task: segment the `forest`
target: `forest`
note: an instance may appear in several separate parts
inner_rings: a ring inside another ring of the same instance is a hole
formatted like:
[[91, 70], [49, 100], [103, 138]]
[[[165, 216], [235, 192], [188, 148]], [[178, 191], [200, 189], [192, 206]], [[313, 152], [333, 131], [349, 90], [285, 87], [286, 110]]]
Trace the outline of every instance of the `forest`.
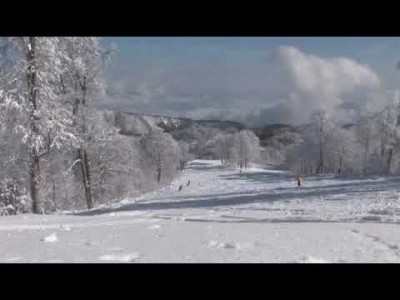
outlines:
[[399, 172], [400, 118], [400, 109], [394, 98], [391, 104], [377, 112], [359, 108], [357, 118], [350, 124], [345, 124], [322, 109], [316, 110], [309, 121], [301, 125], [281, 129], [265, 135], [266, 128], [248, 128], [218, 121], [214, 124], [186, 119], [126, 114], [97, 108], [95, 103], [106, 97], [107, 84], [104, 74], [108, 64], [118, 52], [114, 49], [102, 49], [99, 37], [14, 37], [0, 39], [0, 158], [0, 216], [29, 212], [37, 214], [88, 209], [101, 205], [133, 198], [167, 185], [182, 172], [189, 161], [196, 159], [215, 159], [226, 165], [246, 170], [251, 164], [264, 165], [274, 165], [300, 175], [329, 173], [340, 174], [394, 174]]

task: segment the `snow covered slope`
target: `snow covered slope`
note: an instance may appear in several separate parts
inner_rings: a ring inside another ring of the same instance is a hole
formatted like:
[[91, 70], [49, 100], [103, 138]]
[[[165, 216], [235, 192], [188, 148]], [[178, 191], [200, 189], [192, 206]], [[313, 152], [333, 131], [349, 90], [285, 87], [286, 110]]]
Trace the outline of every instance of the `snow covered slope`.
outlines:
[[240, 173], [238, 169], [222, 167], [218, 161], [197, 160], [190, 163], [182, 175], [169, 186], [138, 199], [128, 199], [123, 203], [109, 207], [98, 208], [90, 211], [57, 215], [21, 215], [0, 218], [0, 262], [214, 262], [287, 262], [310, 263], [339, 262], [400, 262], [400, 205], [398, 199], [398, 187], [399, 177], [352, 177], [318, 176], [305, 178], [304, 184], [300, 189], [296, 186], [293, 173], [255, 168]]

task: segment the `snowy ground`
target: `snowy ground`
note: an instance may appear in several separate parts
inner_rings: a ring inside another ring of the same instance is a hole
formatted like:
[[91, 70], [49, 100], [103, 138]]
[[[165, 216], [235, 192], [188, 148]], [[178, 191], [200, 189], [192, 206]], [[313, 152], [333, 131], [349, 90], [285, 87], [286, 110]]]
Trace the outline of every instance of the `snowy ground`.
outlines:
[[[239, 173], [238, 169], [222, 167], [219, 162], [195, 160], [191, 163], [182, 175], [170, 186], [141, 198], [116, 205], [73, 214], [49, 215], [21, 215], [0, 218], [0, 262], [139, 262], [297, 262], [301, 263], [340, 262], [400, 262], [400, 205], [399, 201], [400, 177], [360, 176], [356, 177], [328, 175], [324, 176], [306, 177], [302, 188], [297, 188], [294, 175], [286, 172], [256, 168]], [[180, 184], [184, 189], [178, 191]]]

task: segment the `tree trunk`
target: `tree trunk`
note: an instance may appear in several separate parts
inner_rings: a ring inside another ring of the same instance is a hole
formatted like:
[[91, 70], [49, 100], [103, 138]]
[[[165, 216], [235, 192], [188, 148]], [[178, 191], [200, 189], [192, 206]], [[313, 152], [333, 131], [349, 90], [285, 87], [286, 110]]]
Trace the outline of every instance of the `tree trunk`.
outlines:
[[86, 150], [84, 149], [79, 149], [79, 156], [81, 168], [83, 186], [84, 188], [85, 197], [87, 208], [89, 209], [93, 208], [93, 203], [91, 189], [91, 182], [89, 165], [88, 160], [88, 155]]
[[[93, 203], [91, 187], [91, 179], [88, 154], [87, 150], [82, 147], [78, 151], [78, 157], [80, 160], [81, 171], [83, 187], [84, 187], [85, 200], [87, 208], [89, 209], [93, 208]], [[73, 114], [77, 116], [81, 109], [81, 131], [85, 141], [87, 141], [86, 132], [86, 123], [84, 107], [86, 106], [86, 99], [87, 89], [86, 82], [86, 78], [84, 75], [82, 83], [78, 78], [79, 84], [76, 81], [75, 91], [77, 92], [79, 86], [81, 89], [82, 95], [81, 99], [76, 98], [73, 109]]]
[[389, 173], [391, 172], [391, 166], [393, 154], [393, 148], [391, 148], [388, 152], [388, 157], [386, 169], [386, 172]]
[[323, 157], [323, 119], [321, 118], [320, 136], [319, 155], [319, 173], [322, 173], [323, 171], [324, 164]]
[[54, 179], [53, 178], [51, 179], [52, 183], [52, 194], [53, 206], [55, 210], [57, 209], [56, 198], [56, 188]]
[[341, 174], [343, 159], [344, 158], [340, 155], [339, 161], [339, 165], [338, 174]]
[[36, 214], [40, 213], [39, 197], [40, 185], [40, 170], [39, 159], [35, 153], [37, 151], [31, 151], [30, 158], [29, 174], [30, 188], [30, 195], [32, 202], [32, 213]]
[[161, 178], [161, 168], [158, 168], [157, 171], [157, 180], [158, 184], [160, 184]]
[[367, 134], [365, 147], [364, 152], [364, 160], [363, 169], [363, 173], [366, 173], [367, 169], [368, 169], [366, 165], [368, 164], [368, 160], [369, 144], [369, 134]]
[[155, 163], [156, 161], [157, 175], [157, 182], [159, 185], [161, 180], [162, 166], [162, 162], [161, 149], [159, 148], [157, 148], [156, 159]]
[[27, 74], [28, 90], [29, 112], [29, 130], [28, 145], [29, 149], [28, 153], [29, 157], [29, 172], [30, 194], [32, 205], [32, 212], [36, 214], [40, 212], [39, 198], [40, 186], [40, 164], [38, 150], [35, 146], [35, 142], [38, 134], [39, 134], [38, 122], [39, 120], [36, 93], [37, 86], [36, 88], [37, 71], [35, 59], [36, 59], [36, 42], [35, 37], [29, 37], [27, 56], [28, 66]]

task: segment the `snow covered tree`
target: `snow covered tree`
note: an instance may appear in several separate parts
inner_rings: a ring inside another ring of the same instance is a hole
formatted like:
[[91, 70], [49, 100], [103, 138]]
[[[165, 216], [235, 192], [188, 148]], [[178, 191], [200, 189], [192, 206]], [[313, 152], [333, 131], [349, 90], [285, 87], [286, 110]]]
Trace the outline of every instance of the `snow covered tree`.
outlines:
[[180, 141], [178, 142], [179, 148], [179, 160], [180, 170], [183, 171], [188, 161], [189, 162], [192, 158], [193, 160], [193, 156], [189, 153], [189, 148], [190, 148], [188, 143], [184, 141]]
[[77, 134], [80, 138], [80, 142], [75, 159], [78, 161], [77, 167], [80, 166], [80, 176], [82, 183], [86, 204], [88, 209], [92, 208], [94, 204], [92, 196], [91, 179], [90, 155], [88, 150], [91, 142], [97, 140], [100, 136], [93, 137], [95, 133], [91, 131], [91, 124], [95, 124], [97, 115], [92, 106], [92, 102], [103, 97], [105, 93], [105, 84], [103, 74], [104, 64], [108, 59], [110, 52], [105, 52], [100, 46], [100, 39], [95, 37], [67, 37], [62, 39], [62, 44], [63, 50], [67, 54], [63, 62], [66, 66], [65, 71], [60, 76], [60, 82], [65, 98], [72, 104], [72, 111], [74, 118], [74, 124], [77, 130]]
[[352, 172], [360, 170], [360, 160], [358, 159], [358, 155], [356, 138], [354, 132], [348, 129], [342, 128], [341, 126], [337, 126], [332, 128], [327, 145], [328, 153], [330, 157], [329, 161], [331, 170], [340, 174], [344, 172]]
[[251, 131], [247, 130], [243, 130], [236, 134], [238, 147], [237, 154], [238, 152], [238, 163], [240, 168], [247, 168], [250, 162], [254, 162], [259, 161], [260, 155], [259, 140], [257, 136]]
[[229, 154], [228, 147], [228, 139], [225, 133], [219, 132], [205, 143], [206, 144], [205, 148], [209, 150], [212, 155], [213, 160], [214, 159], [219, 159], [221, 162], [221, 164], [227, 163]]
[[0, 215], [12, 215], [16, 214], [20, 212], [25, 212], [29, 210], [28, 203], [28, 196], [25, 190], [20, 183], [15, 180], [11, 179], [0, 180]]
[[28, 165], [29, 191], [33, 214], [41, 211], [39, 202], [41, 178], [40, 173], [40, 160], [52, 150], [67, 145], [77, 144], [78, 139], [73, 130], [72, 115], [68, 105], [61, 96], [60, 83], [60, 75], [65, 71], [63, 61], [67, 53], [60, 48], [62, 38], [54, 37], [16, 37], [3, 40], [11, 54], [6, 69], [2, 71], [4, 77], [2, 89], [3, 105], [14, 108], [14, 112], [18, 112], [15, 130], [22, 135], [22, 141], [26, 146]]
[[178, 157], [179, 151], [179, 147], [177, 143], [170, 135], [165, 133], [160, 130], [153, 130], [143, 137], [141, 141], [143, 147], [147, 155], [145, 159], [149, 161], [151, 165], [155, 166], [156, 179], [159, 185], [161, 181], [164, 174], [167, 178], [171, 176], [166, 175], [174, 172]]
[[[388, 137], [387, 125], [383, 124], [378, 120], [384, 115], [368, 113], [362, 116], [361, 116], [355, 126], [355, 130], [362, 161], [362, 173], [381, 171], [385, 168], [385, 157], [387, 157], [389, 142]], [[381, 119], [384, 123], [385, 121]]]
[[389, 105], [376, 117], [378, 133], [380, 137], [380, 155], [383, 161], [382, 164], [382, 169], [387, 173], [392, 173], [392, 164], [395, 151], [399, 143], [400, 139], [400, 113], [398, 108], [393, 106]]
[[321, 111], [316, 112], [313, 117], [313, 120], [316, 126], [316, 130], [315, 135], [317, 139], [318, 144], [319, 156], [318, 171], [316, 172], [320, 173], [324, 172], [324, 152], [325, 144], [330, 127], [330, 122], [327, 116], [326, 112], [325, 112], [321, 110]]
[[334, 159], [335, 155], [333, 151], [332, 145], [334, 137], [334, 132], [335, 124], [328, 117], [324, 111], [318, 111], [313, 114], [311, 123], [300, 126], [299, 131], [300, 137], [292, 147], [287, 151], [286, 164], [289, 168], [304, 173], [313, 173], [334, 172]]

